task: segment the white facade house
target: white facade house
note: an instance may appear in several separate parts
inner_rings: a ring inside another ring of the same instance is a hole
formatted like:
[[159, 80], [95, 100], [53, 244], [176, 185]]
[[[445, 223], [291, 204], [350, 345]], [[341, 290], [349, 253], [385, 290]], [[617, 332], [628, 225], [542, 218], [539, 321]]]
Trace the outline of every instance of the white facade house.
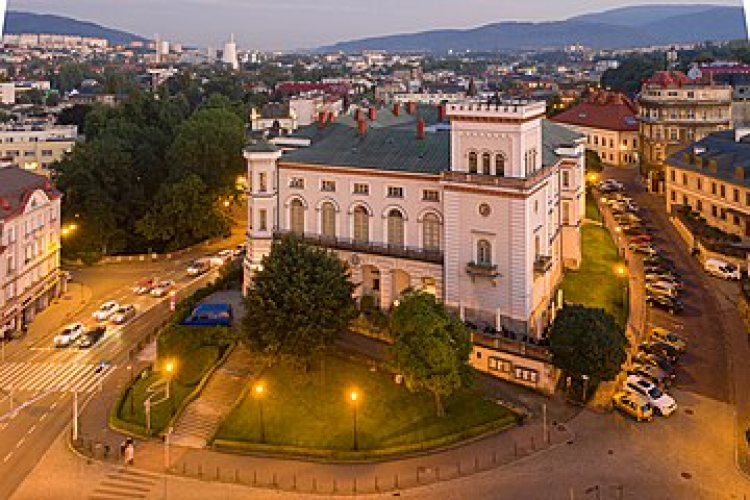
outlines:
[[[535, 341], [542, 340], [558, 306], [557, 292], [565, 267], [577, 267], [581, 260], [580, 226], [584, 211], [584, 136], [545, 119], [545, 103], [463, 101], [439, 110], [411, 107], [406, 114], [383, 109], [376, 112], [341, 116], [337, 120], [300, 129], [294, 136], [307, 146], [284, 153], [269, 143], [252, 144], [244, 151], [248, 166], [248, 251], [244, 266], [247, 287], [269, 251], [274, 237], [295, 232], [311, 243], [330, 248], [350, 265], [358, 296], [372, 295], [380, 306], [388, 309], [406, 289], [422, 289], [434, 294], [462, 316], [463, 321], [493, 333], [506, 332]], [[450, 131], [440, 131], [428, 125], [446, 114], [450, 120]]]
[[14, 167], [2, 167], [0, 171], [0, 337], [8, 337], [31, 321], [36, 313], [46, 308], [52, 299], [61, 293], [65, 285], [60, 270], [60, 211], [61, 195], [45, 177]]
[[33, 124], [9, 124], [0, 126], [0, 157], [9, 161], [24, 169], [44, 173], [52, 163], [59, 161], [67, 153], [72, 151], [78, 136], [76, 125], [54, 125], [45, 123], [39, 124]]

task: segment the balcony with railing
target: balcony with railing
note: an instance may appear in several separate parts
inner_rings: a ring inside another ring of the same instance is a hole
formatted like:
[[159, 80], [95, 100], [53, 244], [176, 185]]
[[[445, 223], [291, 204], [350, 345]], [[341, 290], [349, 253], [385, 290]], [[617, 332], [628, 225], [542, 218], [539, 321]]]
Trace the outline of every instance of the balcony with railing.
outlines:
[[473, 279], [480, 278], [485, 278], [494, 279], [499, 277], [498, 267], [496, 264], [472, 261], [466, 264], [466, 271]]
[[347, 238], [335, 237], [314, 233], [297, 234], [287, 230], [277, 230], [274, 234], [275, 238], [289, 234], [295, 234], [307, 243], [317, 246], [325, 248], [393, 257], [420, 261], [438, 264], [443, 264], [443, 252], [438, 249], [429, 249], [376, 242], [364, 241]]

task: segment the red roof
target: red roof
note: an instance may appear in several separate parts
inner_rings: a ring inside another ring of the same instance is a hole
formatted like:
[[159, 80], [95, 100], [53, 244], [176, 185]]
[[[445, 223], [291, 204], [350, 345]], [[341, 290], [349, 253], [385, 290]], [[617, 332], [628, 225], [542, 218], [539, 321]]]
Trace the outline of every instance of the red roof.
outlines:
[[636, 119], [637, 108], [628, 98], [621, 94], [612, 92], [601, 91], [592, 95], [588, 99], [556, 116], [550, 119], [556, 122], [566, 124], [601, 129], [620, 131], [638, 131], [638, 124]]

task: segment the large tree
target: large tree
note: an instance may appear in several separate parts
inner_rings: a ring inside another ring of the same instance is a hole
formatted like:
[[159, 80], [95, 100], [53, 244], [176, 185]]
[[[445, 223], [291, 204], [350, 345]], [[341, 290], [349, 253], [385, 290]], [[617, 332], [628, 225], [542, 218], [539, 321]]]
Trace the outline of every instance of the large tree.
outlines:
[[584, 375], [599, 381], [611, 380], [616, 377], [627, 357], [626, 352], [629, 342], [622, 328], [609, 313], [602, 309], [587, 308], [581, 305], [567, 305], [557, 314], [550, 333], [550, 346], [553, 356], [553, 363], [570, 375], [578, 378]]
[[255, 275], [246, 301], [247, 311], [244, 322], [245, 338], [250, 346], [266, 355], [271, 363], [285, 358], [309, 368], [313, 359], [334, 344], [338, 336], [345, 330], [356, 315], [356, 306], [352, 296], [355, 286], [351, 281], [348, 268], [335, 254], [320, 248], [309, 246], [294, 235], [288, 235], [274, 242], [270, 254], [263, 259], [262, 268]]
[[413, 391], [427, 391], [433, 395], [437, 415], [442, 417], [445, 413], [443, 400], [469, 383], [471, 370], [468, 363], [472, 348], [469, 332], [457, 316], [447, 310], [443, 304], [437, 301], [433, 295], [422, 292], [413, 292], [404, 296], [391, 314], [390, 329], [393, 342], [389, 349], [392, 356], [393, 367], [404, 376], [407, 387]]

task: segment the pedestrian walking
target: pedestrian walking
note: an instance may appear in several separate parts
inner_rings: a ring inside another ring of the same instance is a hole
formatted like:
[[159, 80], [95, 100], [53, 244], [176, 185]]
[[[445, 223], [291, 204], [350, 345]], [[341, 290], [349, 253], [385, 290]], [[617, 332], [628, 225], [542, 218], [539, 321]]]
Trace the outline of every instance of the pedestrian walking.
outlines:
[[125, 451], [124, 457], [125, 463], [126, 465], [130, 465], [132, 466], [134, 462], [134, 444], [131, 442], [126, 446]]

